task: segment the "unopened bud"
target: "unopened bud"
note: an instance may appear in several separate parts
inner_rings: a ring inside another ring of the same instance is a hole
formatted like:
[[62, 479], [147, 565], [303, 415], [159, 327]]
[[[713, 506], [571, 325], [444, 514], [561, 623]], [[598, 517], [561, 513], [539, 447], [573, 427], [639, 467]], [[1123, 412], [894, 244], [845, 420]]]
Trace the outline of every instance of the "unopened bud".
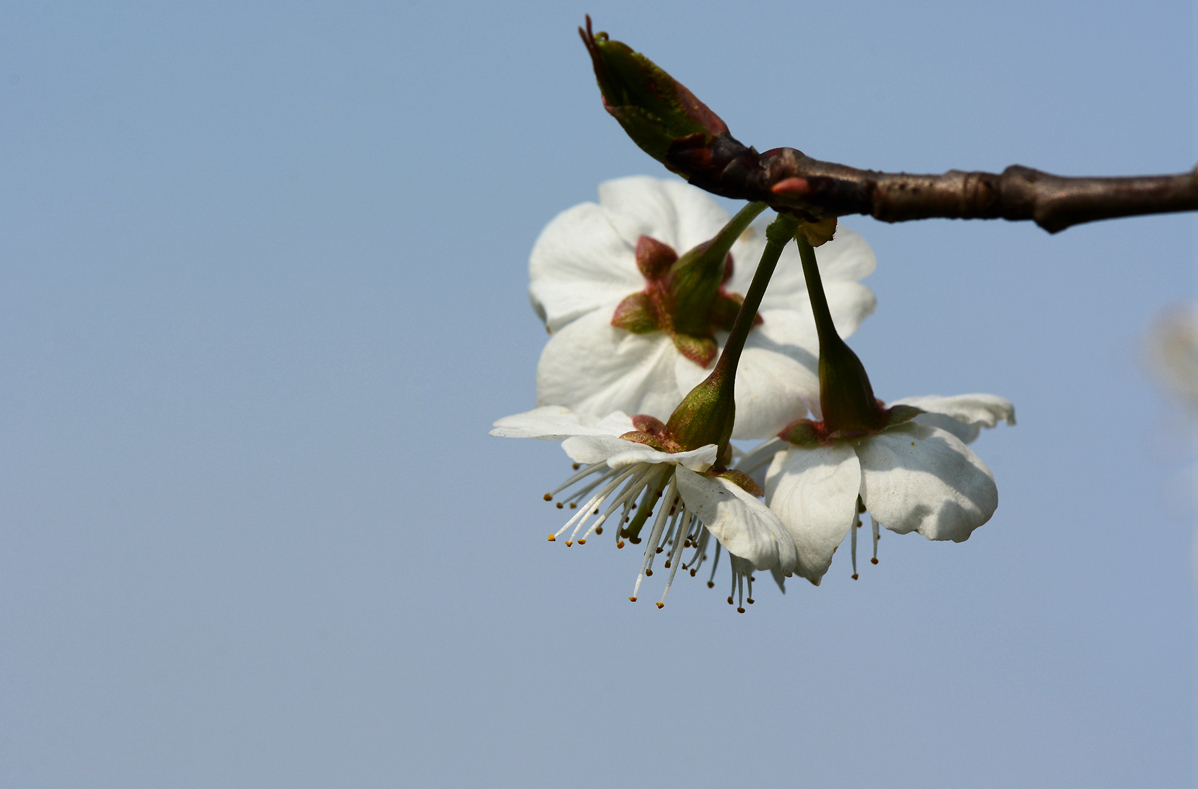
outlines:
[[604, 31], [594, 35], [588, 15], [586, 29], [578, 30], [591, 57], [605, 108], [622, 126], [630, 137], [648, 154], [675, 172], [680, 171], [668, 161], [670, 150], [700, 151], [709, 147], [716, 137], [729, 135], [723, 121], [686, 88], [644, 56], [621, 42], [610, 40]]

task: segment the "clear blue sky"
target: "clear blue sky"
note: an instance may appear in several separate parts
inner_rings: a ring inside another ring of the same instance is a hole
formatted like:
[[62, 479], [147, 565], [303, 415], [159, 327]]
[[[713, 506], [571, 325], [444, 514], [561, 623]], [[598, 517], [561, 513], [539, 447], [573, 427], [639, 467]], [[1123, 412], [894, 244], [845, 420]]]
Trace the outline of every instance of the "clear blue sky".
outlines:
[[886, 170], [1000, 169], [1014, 162], [1070, 175], [1175, 172], [1195, 166], [1194, 4], [1113, 2], [907, 3], [543, 3], [211, 4], [7, 3], [0, 11], [0, 784], [7, 786], [629, 786], [782, 785], [945, 787], [1189, 785], [1194, 776], [1194, 510], [1182, 478], [1194, 459], [1186, 424], [1143, 373], [1138, 343], [1162, 308], [1195, 297], [1195, 218], [1177, 215], [1080, 226], [1053, 237], [1028, 224], [935, 221], [895, 226], [849, 217], [878, 253], [877, 310], [853, 340], [880, 397], [993, 391], [1015, 401], [1020, 424], [987, 432], [974, 447], [996, 474], [1001, 502], [994, 519], [959, 546], [886, 534], [879, 563], [853, 582], [842, 554], [819, 589], [795, 582], [784, 597], [764, 584], [744, 617], [701, 583], [678, 581], [664, 610], [627, 603], [637, 559], [604, 540], [583, 550], [545, 543], [559, 516], [540, 498], [569, 468], [556, 444], [488, 438], [493, 419], [533, 407], [535, 365], [546, 336], [527, 303], [526, 258], [542, 226], [612, 176], [662, 173], [604, 113], [576, 28], [584, 16], [667, 67], [759, 150], [789, 144], [819, 158]]

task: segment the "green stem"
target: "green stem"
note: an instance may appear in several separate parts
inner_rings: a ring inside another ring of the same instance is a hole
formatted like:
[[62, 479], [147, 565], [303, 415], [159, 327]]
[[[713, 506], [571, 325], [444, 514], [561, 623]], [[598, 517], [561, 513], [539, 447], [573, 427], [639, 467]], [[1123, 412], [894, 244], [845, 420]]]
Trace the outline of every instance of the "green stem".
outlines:
[[[734, 382], [734, 373], [749, 332], [752, 327], [765, 292], [783, 250], [798, 228], [798, 220], [790, 214], [779, 214], [767, 229], [767, 242], [750, 287], [734, 322], [715, 371], [721, 375], [728, 375], [729, 382]], [[721, 366], [725, 370], [719, 373]]]
[[750, 225], [768, 206], [766, 202], [752, 202], [743, 207], [710, 242], [712, 247], [725, 249], [725, 254]]
[[885, 414], [879, 406], [863, 364], [836, 331], [823, 287], [814, 250], [804, 235], [800, 233], [796, 237], [820, 344], [819, 364], [820, 400], [825, 430], [830, 434], [849, 435], [865, 435], [880, 429], [885, 423]]
[[[749, 289], [735, 319], [723, 352], [710, 375], [690, 392], [671, 416], [666, 426], [667, 431], [684, 451], [710, 444], [717, 444], [719, 463], [727, 463], [730, 457], [729, 444], [735, 417], [735, 377], [737, 365], [748, 334], [752, 327], [767, 286], [783, 250], [797, 228], [798, 220], [788, 215], [781, 215], [767, 228], [767, 243]], [[749, 206], [754, 210], [760, 213], [756, 206]]]
[[804, 235], [799, 234], [796, 239], [802, 263], [805, 280], [822, 350], [827, 344], [844, 344], [835, 328], [826, 297], [814, 250]]
[[[683, 333], [701, 335], [705, 333], [707, 311], [721, 284], [725, 260], [732, 246], [757, 216], [768, 207], [765, 202], [754, 202], [745, 206], [709, 241], [684, 255], [671, 266], [672, 284], [671, 289], [676, 300], [675, 314], [690, 321], [674, 327]], [[688, 325], [697, 320], [699, 325]]]

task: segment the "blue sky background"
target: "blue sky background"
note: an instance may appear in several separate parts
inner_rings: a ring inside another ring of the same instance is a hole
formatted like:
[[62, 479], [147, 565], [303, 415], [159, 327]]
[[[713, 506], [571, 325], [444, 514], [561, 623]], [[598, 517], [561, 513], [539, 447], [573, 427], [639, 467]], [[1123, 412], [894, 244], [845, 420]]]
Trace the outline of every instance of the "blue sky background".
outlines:
[[1195, 217], [1174, 215], [1076, 227], [1054, 237], [1026, 223], [928, 221], [895, 226], [849, 217], [876, 249], [878, 309], [853, 340], [880, 397], [993, 391], [1015, 401], [1020, 424], [987, 432], [975, 446], [997, 476], [1002, 503], [992, 521], [959, 546], [885, 534], [879, 563], [853, 582], [842, 554], [821, 586], [761, 587], [750, 613], [740, 617], [700, 581], [676, 583], [665, 609], [627, 603], [638, 560], [602, 539], [580, 551], [544, 542], [560, 517], [540, 496], [564, 478], [568, 463], [556, 444], [488, 438], [492, 420], [534, 406], [534, 369], [546, 335], [526, 303], [526, 259], [539, 230], [559, 211], [594, 197], [601, 179], [662, 173], [604, 113], [576, 28], [590, 12], [596, 27], [650, 55], [719, 112], [739, 139], [763, 149], [789, 144], [821, 159], [886, 170], [1000, 169], [1014, 162], [1065, 174], [1178, 173], [1195, 165], [1195, 14], [1190, 2], [786, 3], [545, 3], [211, 4], [7, 3], [0, 10], [0, 785], [11, 786], [690, 786], [748, 784], [923, 787], [1190, 785], [1194, 775], [1194, 510], [1184, 471], [1194, 460], [1187, 424], [1142, 371], [1140, 340], [1163, 308], [1195, 297]]

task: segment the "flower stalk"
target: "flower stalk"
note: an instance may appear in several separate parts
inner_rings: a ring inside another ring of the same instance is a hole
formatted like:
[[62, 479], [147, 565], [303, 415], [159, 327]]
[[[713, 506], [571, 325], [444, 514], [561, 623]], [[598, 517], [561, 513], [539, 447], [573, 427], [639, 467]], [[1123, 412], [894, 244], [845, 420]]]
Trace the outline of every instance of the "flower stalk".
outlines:
[[750, 225], [767, 207], [766, 203], [754, 202], [745, 206], [728, 222], [714, 238], [681, 256], [670, 269], [670, 286], [675, 302], [674, 312], [677, 317], [675, 329], [684, 334], [702, 336], [708, 331], [707, 322], [709, 310], [715, 299], [724, 278], [725, 261], [734, 243]]
[[813, 248], [803, 233], [796, 233], [795, 239], [799, 249], [820, 345], [818, 368], [820, 385], [820, 402], [823, 415], [825, 434], [848, 438], [857, 435], [870, 435], [886, 426], [887, 415], [875, 397], [868, 376], [862, 363], [837, 332], [829, 308]]
[[669, 419], [666, 429], [683, 449], [692, 449], [708, 444], [717, 444], [719, 462], [727, 464], [731, 456], [730, 441], [735, 419], [735, 381], [737, 366], [749, 332], [752, 328], [764, 294], [783, 250], [798, 228], [798, 218], [781, 213], [767, 229], [767, 242], [751, 284], [731, 329], [723, 351], [712, 373], [689, 393]]

